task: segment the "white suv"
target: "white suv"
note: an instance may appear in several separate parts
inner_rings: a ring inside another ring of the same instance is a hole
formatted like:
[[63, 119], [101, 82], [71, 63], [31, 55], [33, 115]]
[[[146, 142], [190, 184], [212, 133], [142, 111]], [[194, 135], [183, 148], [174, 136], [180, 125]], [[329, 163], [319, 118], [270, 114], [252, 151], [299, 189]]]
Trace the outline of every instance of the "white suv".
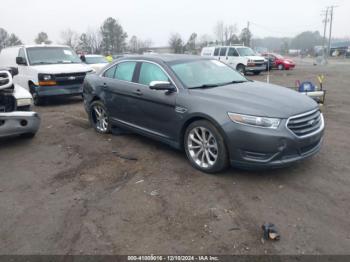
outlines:
[[265, 58], [261, 56], [257, 56], [255, 52], [251, 48], [243, 46], [214, 46], [212, 47], [205, 47], [202, 49], [201, 56], [210, 56], [215, 58], [229, 65], [234, 68], [238, 71], [242, 73], [251, 72], [257, 75], [266, 70]]
[[36, 105], [40, 105], [44, 98], [49, 96], [66, 95], [82, 95], [82, 84], [87, 73], [94, 71], [87, 65], [83, 64], [75, 52], [69, 46], [55, 45], [23, 45], [2, 49], [0, 55], [0, 66], [7, 67], [18, 67], [19, 74], [14, 77], [14, 83], [18, 84], [30, 91]]

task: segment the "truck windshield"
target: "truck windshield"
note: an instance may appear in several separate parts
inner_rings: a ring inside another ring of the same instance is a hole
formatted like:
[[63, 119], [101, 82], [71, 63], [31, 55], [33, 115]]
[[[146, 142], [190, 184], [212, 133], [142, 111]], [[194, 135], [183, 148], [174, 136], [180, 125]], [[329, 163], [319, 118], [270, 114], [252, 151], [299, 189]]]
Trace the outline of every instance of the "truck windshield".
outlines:
[[246, 47], [245, 48], [241, 47], [243, 48], [236, 48], [240, 56], [254, 56], [256, 55], [254, 51], [250, 48]]
[[67, 64], [76, 63], [81, 63], [81, 61], [74, 51], [71, 49], [67, 47], [33, 47], [31, 48], [27, 48], [27, 53], [30, 66], [31, 65], [54, 64], [62, 64], [69, 63]]
[[179, 62], [170, 65], [172, 69], [184, 85], [188, 88], [196, 88], [215, 87], [222, 86], [230, 84], [246, 82], [248, 81], [246, 78], [232, 68], [221, 62], [216, 60], [197, 60], [193, 61]]

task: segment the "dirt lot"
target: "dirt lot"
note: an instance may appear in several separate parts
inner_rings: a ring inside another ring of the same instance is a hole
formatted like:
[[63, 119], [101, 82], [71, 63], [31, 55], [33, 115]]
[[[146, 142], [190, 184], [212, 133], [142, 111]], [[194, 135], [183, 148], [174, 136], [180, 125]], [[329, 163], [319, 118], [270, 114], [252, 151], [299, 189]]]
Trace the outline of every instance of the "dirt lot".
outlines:
[[[260, 172], [251, 172], [233, 169], [219, 175], [209, 175], [198, 172], [191, 167], [183, 154], [157, 142], [136, 135], [108, 136], [98, 135], [90, 128], [80, 99], [52, 101], [50, 105], [36, 108], [42, 115], [42, 128], [34, 140], [10, 139], [0, 140], [0, 254], [204, 254], [348, 254], [350, 249], [350, 90], [350, 63], [336, 62], [326, 67], [313, 66], [311, 61], [299, 61], [297, 70], [286, 72], [274, 71], [271, 76], [271, 82], [293, 87], [295, 80], [315, 79], [318, 72], [325, 73], [328, 90], [326, 105], [323, 109], [327, 126], [324, 145], [320, 153], [307, 161], [286, 169]], [[261, 225], [265, 222], [272, 222], [280, 229], [281, 241], [261, 243]], [[252, 78], [263, 81], [266, 75]], [[138, 159], [128, 161], [124, 156]]]

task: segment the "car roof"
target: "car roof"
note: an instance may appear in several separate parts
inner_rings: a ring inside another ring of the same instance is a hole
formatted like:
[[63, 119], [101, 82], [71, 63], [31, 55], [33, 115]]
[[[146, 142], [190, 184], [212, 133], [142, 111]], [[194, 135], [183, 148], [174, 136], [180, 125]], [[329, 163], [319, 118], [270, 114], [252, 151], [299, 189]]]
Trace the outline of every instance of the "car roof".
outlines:
[[129, 60], [142, 60], [160, 63], [162, 62], [165, 63], [171, 63], [182, 62], [200, 60], [206, 60], [211, 59], [213, 58], [198, 56], [194, 55], [174, 54], [153, 54], [151, 55], [129, 55], [122, 58], [118, 59], [118, 61]]

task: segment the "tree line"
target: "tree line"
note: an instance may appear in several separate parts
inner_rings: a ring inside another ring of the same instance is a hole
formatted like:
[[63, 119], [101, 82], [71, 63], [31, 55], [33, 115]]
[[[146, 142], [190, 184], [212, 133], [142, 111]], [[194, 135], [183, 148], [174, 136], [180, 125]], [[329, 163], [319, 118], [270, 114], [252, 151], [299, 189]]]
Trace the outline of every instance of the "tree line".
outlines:
[[[279, 51], [283, 53], [288, 51], [290, 48], [306, 50], [322, 43], [322, 37], [318, 31], [314, 32], [307, 31], [300, 34], [293, 38], [278, 38], [274, 37], [258, 38], [254, 38], [249, 28], [245, 27], [239, 32], [238, 28], [236, 24], [226, 24], [219, 20], [214, 27], [211, 34], [207, 34], [199, 35], [194, 31], [186, 42], [179, 33], [172, 33], [168, 40], [168, 44], [174, 53], [188, 53], [197, 54], [202, 47], [210, 45], [223, 45], [242, 44], [246, 46], [261, 47], [265, 47], [270, 50]], [[136, 53], [141, 53], [151, 48], [153, 45], [152, 39], [142, 39], [134, 35], [132, 35], [127, 43], [128, 35], [116, 18], [108, 17], [97, 30], [90, 28], [85, 32], [79, 33], [69, 28], [64, 30], [60, 34], [60, 44], [68, 45], [77, 51], [82, 53], [101, 54], [107, 55], [110, 54], [116, 54], [125, 52]], [[5, 47], [20, 45], [24, 43], [13, 33], [9, 33], [4, 29], [0, 27], [0, 50]], [[33, 41], [37, 44], [43, 43], [48, 44], [53, 43], [46, 32], [39, 32]]]

